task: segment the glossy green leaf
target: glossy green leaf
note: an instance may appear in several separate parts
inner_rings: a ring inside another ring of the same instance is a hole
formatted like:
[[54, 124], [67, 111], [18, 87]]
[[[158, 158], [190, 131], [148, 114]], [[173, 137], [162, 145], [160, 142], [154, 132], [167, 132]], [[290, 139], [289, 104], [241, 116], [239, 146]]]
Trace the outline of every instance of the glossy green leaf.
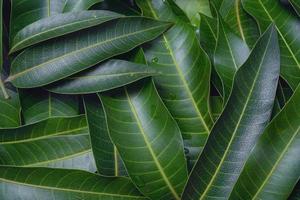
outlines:
[[44, 41], [63, 35], [87, 28], [98, 25], [111, 20], [122, 17], [122, 15], [113, 12], [107, 11], [83, 11], [79, 12], [72, 12], [64, 14], [59, 14], [45, 18], [39, 20], [25, 27], [17, 33], [13, 40], [11, 44], [11, 52], [14, 52], [37, 43]]
[[214, 96], [210, 97], [211, 106], [212, 110], [212, 115], [214, 120], [216, 121], [219, 117], [221, 114], [223, 110], [223, 100], [221, 96]]
[[259, 37], [260, 33], [259, 32], [258, 26], [252, 16], [249, 15], [243, 8], [241, 2], [241, 0], [224, 0], [220, 8], [220, 13], [224, 19], [228, 24], [233, 31], [244, 41], [246, 42], [248, 46], [252, 48]]
[[137, 185], [141, 192], [152, 199], [158, 200], [163, 199], [167, 200], [172, 199], [179, 199], [187, 178], [187, 167], [183, 149], [183, 143], [178, 126], [165, 107], [158, 94], [151, 80], [147, 79], [136, 84], [124, 87], [109, 93], [100, 94], [106, 113], [110, 137], [116, 146], [123, 160], [129, 175], [134, 183]]
[[253, 199], [276, 200], [283, 200], [287, 199], [300, 177], [300, 161], [299, 157], [300, 151], [300, 109], [299, 105], [300, 99], [300, 87], [299, 87], [283, 109], [272, 121], [261, 136], [250, 155], [236, 184], [230, 198], [233, 199]]
[[60, 169], [38, 168], [28, 168], [8, 167], [0, 166], [0, 191], [0, 198], [4, 200], [14, 200], [19, 199], [26, 200], [39, 199], [71, 200], [80, 199], [97, 200], [101, 199], [120, 200], [140, 200], [145, 199], [129, 180], [129, 179], [121, 177], [106, 177], [78, 170]]
[[288, 82], [293, 89], [295, 89], [300, 81], [300, 53], [299, 49], [300, 43], [300, 34], [298, 34], [300, 30], [300, 22], [298, 17], [293, 15], [293, 13], [288, 11], [281, 5], [279, 1], [267, 0], [259, 0], [255, 1], [251, 0], [242, 0], [243, 5], [247, 12], [254, 16], [258, 23], [261, 30], [263, 31], [267, 28], [270, 23], [274, 22], [279, 35], [281, 58], [281, 69], [282, 75]]
[[117, 150], [110, 138], [107, 126], [106, 118], [102, 104], [100, 100], [97, 95], [93, 94], [94, 95], [84, 95], [84, 101], [85, 111], [89, 128], [90, 135], [92, 148], [96, 163], [98, 173], [103, 175], [112, 176], [118, 176], [127, 175], [126, 170]]
[[95, 170], [93, 157], [91, 153], [89, 137], [86, 121], [84, 115], [72, 118], [53, 118], [42, 121], [38, 123], [25, 126], [13, 129], [0, 129], [0, 165], [23, 166], [38, 166], [66, 168], [73, 168], [89, 170], [94, 172]]
[[193, 199], [222, 198], [226, 199], [229, 195], [238, 177], [247, 158], [259, 135], [268, 123], [273, 106], [279, 74], [280, 63], [279, 56], [279, 50], [275, 28], [272, 25], [263, 35], [255, 46], [248, 59], [240, 68], [237, 72], [235, 78], [231, 95], [223, 112], [214, 126], [203, 151], [194, 167], [187, 184], [183, 195], [183, 199]]
[[103, 1], [104, 0], [63, 0], [66, 1], [63, 10], [64, 14], [66, 12], [71, 12], [77, 11], [86, 10], [93, 6], [93, 5]]
[[300, 1], [298, 0], [289, 0], [289, 1], [299, 16], [300, 16]]
[[163, 76], [155, 76], [154, 80], [160, 95], [168, 109], [177, 122], [181, 130], [189, 160], [193, 163], [197, 158], [205, 143], [213, 121], [210, 115], [209, 108], [209, 95], [210, 65], [209, 58], [201, 48], [197, 38], [193, 27], [177, 18], [172, 9], [167, 3], [159, 0], [139, 0], [137, 3], [147, 16], [166, 20], [175, 21], [176, 25], [156, 40], [144, 48], [147, 61], [149, 65], [162, 71]]
[[56, 93], [69, 94], [83, 94], [100, 92], [110, 90], [133, 82], [141, 79], [147, 77], [154, 75], [158, 75], [158, 71], [146, 65], [138, 64], [122, 60], [111, 59], [107, 62], [101, 64], [81, 73], [75, 75], [62, 80], [54, 84], [47, 88], [51, 91]]
[[300, 181], [298, 181], [298, 182], [289, 198], [287, 199], [290, 200], [300, 200]]
[[216, 71], [221, 79], [223, 87], [223, 93], [224, 103], [226, 103], [229, 97], [232, 87], [234, 76], [236, 72], [239, 68], [246, 60], [249, 56], [250, 50], [245, 42], [241, 38], [231, 31], [227, 24], [223, 20], [220, 15], [218, 22], [218, 33], [216, 46], [214, 56], [214, 66]]
[[91, 9], [102, 10], [108, 10], [123, 14], [127, 16], [141, 15], [137, 7], [133, 2], [132, 0], [104, 0], [104, 1], [92, 7]]
[[12, 63], [11, 68], [11, 73], [8, 81], [10, 81], [17, 87], [25, 88], [42, 86], [48, 84], [66, 77], [88, 68], [104, 60], [119, 54], [124, 53], [143, 43], [153, 39], [157, 37], [169, 27], [170, 23], [163, 22], [141, 17], [128, 17], [123, 19], [114, 20], [108, 23], [62, 37], [48, 43], [35, 46], [26, 50], [17, 56]]
[[79, 102], [77, 96], [70, 96], [54, 94], [40, 89], [30, 89], [28, 90], [21, 90], [20, 93], [22, 112], [25, 123], [28, 124], [40, 121], [48, 118], [55, 117], [61, 117], [74, 116], [79, 114]]

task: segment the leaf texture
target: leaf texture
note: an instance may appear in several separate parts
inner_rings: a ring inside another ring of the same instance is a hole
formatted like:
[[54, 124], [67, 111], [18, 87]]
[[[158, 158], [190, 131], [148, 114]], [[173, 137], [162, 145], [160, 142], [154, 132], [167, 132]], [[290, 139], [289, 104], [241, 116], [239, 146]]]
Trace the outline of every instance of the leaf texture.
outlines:
[[88, 68], [104, 60], [119, 54], [124, 53], [143, 43], [153, 39], [157, 37], [169, 27], [170, 23], [163, 22], [141, 17], [129, 17], [111, 21], [108, 23], [78, 32], [61, 37], [48, 43], [35, 46], [26, 50], [17, 56], [12, 63], [11, 70], [11, 75], [8, 80], [12, 82], [17, 87], [25, 88], [42, 86], [48, 84], [66, 77]]
[[289, 0], [289, 1], [299, 16], [300, 16], [300, 1], [298, 0]]
[[4, 200], [11, 200], [20, 199], [24, 200], [41, 199], [70, 200], [79, 199], [100, 200], [98, 199], [123, 200], [139, 200], [146, 199], [136, 189], [129, 179], [118, 177], [106, 177], [78, 170], [60, 169], [38, 168], [21, 168], [0, 166], [0, 198]]
[[66, 1], [63, 10], [64, 13], [69, 12], [74, 12], [83, 10], [87, 10], [88, 9], [94, 5], [98, 3], [104, 1], [102, 0], [63, 0]]
[[183, 195], [183, 199], [203, 199], [222, 198], [226, 199], [229, 195], [239, 175], [251, 149], [254, 145], [259, 135], [263, 130], [267, 124], [270, 117], [273, 106], [279, 74], [280, 61], [279, 60], [279, 50], [275, 28], [271, 26], [263, 35], [255, 46], [248, 59], [236, 74], [231, 95], [223, 112], [214, 126], [203, 151], [194, 167], [187, 184]]
[[233, 199], [246, 199], [283, 200], [288, 198], [300, 177], [300, 161], [299, 157], [300, 151], [300, 109], [299, 105], [300, 97], [300, 86], [294, 93], [294, 94], [280, 113], [273, 119], [259, 139], [246, 163], [242, 172], [235, 186], [230, 198]]
[[110, 137], [116, 146], [126, 167], [127, 171], [133, 182], [137, 185], [141, 192], [152, 199], [158, 200], [163, 199], [167, 200], [171, 199], [175, 199], [179, 200], [184, 185], [187, 178], [187, 167], [184, 155], [182, 138], [178, 127], [159, 97], [152, 81], [147, 79], [136, 84], [108, 93], [104, 93], [100, 94], [101, 98], [106, 114]]
[[182, 133], [188, 158], [191, 168], [197, 157], [201, 151], [207, 138], [209, 132], [212, 125], [212, 119], [209, 110], [209, 93], [210, 87], [209, 83], [210, 77], [210, 65], [209, 58], [201, 48], [197, 38], [193, 27], [177, 18], [174, 14], [171, 6], [159, 0], [149, 1], [151, 0], [140, 0], [136, 2], [146, 15], [158, 19], [166, 19], [176, 22], [174, 26], [162, 36], [144, 48], [146, 58], [149, 65], [156, 68], [161, 71], [163, 75], [154, 77], [154, 80], [160, 95], [165, 104], [172, 115], [177, 122]]
[[288, 82], [293, 89], [295, 89], [300, 81], [300, 53], [299, 49], [300, 41], [300, 35], [298, 34], [300, 30], [300, 23], [299, 19], [290, 12], [283, 8], [279, 1], [267, 0], [259, 0], [255, 1], [249, 0], [242, 0], [243, 5], [247, 12], [254, 16], [258, 23], [261, 30], [263, 31], [267, 28], [270, 23], [275, 23], [279, 36], [280, 43], [281, 61], [281, 70], [283, 78], [288, 81]]
[[67, 94], [83, 94], [101, 92], [117, 88], [141, 79], [147, 77], [154, 75], [158, 75], [159, 73], [156, 69], [146, 66], [148, 65], [137, 64], [130, 62], [122, 60], [111, 59], [106, 62], [80, 73], [57, 82], [47, 88], [51, 91], [56, 93]]

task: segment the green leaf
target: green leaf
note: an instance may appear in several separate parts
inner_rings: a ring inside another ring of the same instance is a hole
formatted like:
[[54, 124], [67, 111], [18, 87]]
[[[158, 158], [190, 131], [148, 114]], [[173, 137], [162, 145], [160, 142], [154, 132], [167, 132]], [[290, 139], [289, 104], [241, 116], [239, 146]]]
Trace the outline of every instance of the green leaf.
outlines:
[[300, 81], [300, 53], [299, 49], [300, 43], [300, 35], [298, 34], [300, 30], [300, 22], [298, 18], [288, 11], [281, 5], [279, 1], [261, 0], [254, 1], [252, 0], [242, 0], [243, 5], [247, 12], [254, 16], [258, 23], [261, 30], [263, 31], [267, 28], [270, 23], [275, 23], [279, 36], [279, 40], [281, 56], [281, 74], [288, 82], [293, 89], [295, 89]]
[[45, 18], [39, 20], [25, 27], [17, 33], [13, 40], [11, 44], [11, 52], [17, 51], [29, 46], [60, 36], [80, 30], [101, 24], [108, 21], [118, 18], [122, 17], [122, 15], [108, 11], [82, 11], [80, 12], [72, 12], [64, 14], [59, 14]]
[[212, 114], [215, 122], [218, 119], [221, 114], [223, 110], [223, 100], [221, 96], [212, 96], [213, 97], [210, 97], [211, 102]]
[[0, 199], [11, 200], [20, 199], [24, 200], [41, 199], [71, 200], [80, 199], [97, 200], [101, 199], [120, 200], [140, 200], [145, 199], [129, 180], [129, 179], [121, 177], [106, 177], [78, 170], [60, 169], [38, 168], [28, 168], [8, 167], [0, 166], [0, 181], [1, 191], [6, 191], [0, 193]]
[[15, 129], [0, 129], [0, 165], [23, 166], [35, 166], [75, 168], [95, 171], [93, 158], [91, 153], [89, 137], [86, 121], [84, 115], [72, 118], [53, 118], [42, 121], [38, 123], [20, 127]]
[[128, 17], [109, 22], [102, 25], [61, 37], [53, 41], [35, 46], [27, 49], [16, 57], [12, 63], [11, 68], [11, 74], [8, 80], [12, 82], [17, 87], [25, 88], [42, 86], [64, 78], [88, 68], [104, 60], [119, 54], [124, 53], [143, 43], [153, 39], [157, 37], [169, 27], [170, 23], [163, 22], [141, 17]]
[[205, 147], [196, 164], [191, 174], [183, 195], [183, 199], [191, 199], [222, 198], [226, 199], [229, 195], [240, 173], [249, 153], [254, 145], [259, 135], [263, 130], [267, 124], [271, 115], [275, 96], [280, 67], [278, 42], [275, 28], [272, 25], [263, 35], [256, 44], [247, 61], [240, 68], [237, 72], [235, 78], [231, 95], [223, 112], [214, 126]]
[[300, 1], [298, 0], [289, 0], [289, 1], [293, 7], [295, 11], [296, 11], [299, 16], [300, 16]]
[[300, 161], [299, 157], [300, 151], [300, 109], [299, 105], [300, 99], [300, 87], [298, 87], [289, 101], [280, 113], [273, 119], [259, 139], [249, 157], [237, 182], [231, 195], [231, 199], [253, 199], [276, 200], [287, 199], [300, 177]]
[[225, 21], [226, 21], [232, 30], [244, 41], [248, 44], [248, 46], [252, 48], [259, 37], [260, 33], [257, 25], [255, 20], [247, 13], [245, 11], [242, 6], [241, 1], [242, 0], [224, 0], [220, 8], [220, 13]]
[[160, 95], [168, 109], [177, 122], [181, 130], [189, 160], [193, 163], [197, 158], [204, 145], [213, 122], [209, 112], [209, 93], [210, 87], [209, 83], [210, 77], [210, 65], [209, 58], [201, 48], [195, 33], [194, 27], [176, 18], [171, 8], [165, 3], [159, 0], [149, 1], [151, 0], [139, 0], [137, 3], [147, 16], [167, 20], [164, 16], [171, 16], [167, 19], [171, 21], [177, 20], [176, 24], [168, 31], [156, 40], [144, 48], [147, 61], [149, 65], [161, 71], [163, 75], [154, 77], [154, 80]]
[[232, 87], [234, 76], [236, 72], [239, 68], [246, 60], [249, 56], [250, 50], [245, 42], [238, 36], [234, 33], [232, 31], [228, 26], [223, 20], [220, 15], [218, 21], [218, 34], [216, 46], [214, 56], [214, 66], [216, 71], [221, 79], [223, 87], [223, 93], [224, 103], [226, 103], [229, 97]]
[[93, 6], [93, 5], [103, 1], [104, 0], [63, 0], [66, 1], [63, 11], [64, 13], [73, 11], [71, 12], [77, 11], [86, 10]]
[[104, 0], [104, 1], [92, 7], [91, 9], [100, 10], [108, 10], [123, 14], [127, 16], [133, 16], [140, 15], [140, 13], [137, 7], [131, 0]]
[[70, 96], [55, 94], [39, 89], [30, 89], [28, 90], [21, 90], [20, 92], [22, 112], [24, 119], [26, 124], [34, 123], [48, 118], [55, 117], [63, 117], [74, 116], [79, 114], [79, 102], [77, 96]]
[[117, 148], [123, 160], [129, 175], [134, 183], [137, 185], [141, 192], [152, 199], [158, 200], [161, 199], [179, 199], [187, 178], [187, 167], [183, 149], [183, 143], [178, 126], [165, 107], [158, 94], [151, 80], [147, 79], [136, 84], [126, 87], [118, 89], [110, 93], [104, 93], [100, 94], [101, 98], [106, 114], [110, 137]]
[[126, 170], [117, 150], [113, 143], [111, 141], [108, 130], [107, 125], [105, 113], [100, 100], [97, 95], [94, 94], [90, 95], [84, 95], [84, 103], [85, 111], [89, 128], [90, 135], [92, 148], [96, 163], [98, 173], [103, 175], [112, 176], [122, 176], [127, 174]]
[[287, 199], [290, 200], [300, 200], [300, 181], [298, 181], [298, 182], [289, 198]]
[[55, 93], [68, 94], [83, 94], [100, 92], [110, 90], [133, 82], [141, 79], [147, 77], [158, 74], [157, 70], [147, 66], [148, 65], [136, 64], [128, 61], [111, 59], [111, 60], [94, 67], [83, 72], [67, 78], [53, 84], [46, 88]]

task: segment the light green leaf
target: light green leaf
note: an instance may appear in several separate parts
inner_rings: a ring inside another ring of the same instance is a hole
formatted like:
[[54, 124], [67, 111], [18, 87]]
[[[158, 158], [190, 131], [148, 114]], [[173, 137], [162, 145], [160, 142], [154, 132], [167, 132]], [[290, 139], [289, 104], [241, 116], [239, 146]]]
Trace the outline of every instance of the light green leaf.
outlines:
[[104, 0], [63, 0], [66, 1], [63, 11], [64, 13], [73, 11], [71, 12], [77, 11], [86, 10], [93, 6], [93, 5], [103, 1]]
[[155, 76], [154, 80], [160, 95], [168, 109], [177, 122], [181, 130], [189, 160], [191, 165], [189, 167], [191, 168], [194, 162], [201, 151], [204, 145], [213, 122], [209, 112], [209, 93], [210, 87], [209, 83], [210, 77], [210, 65], [209, 58], [201, 48], [195, 32], [194, 27], [182, 21], [173, 12], [172, 7], [160, 0], [138, 0], [137, 3], [147, 16], [163, 20], [175, 21], [175, 25], [162, 36], [152, 42], [149, 46], [145, 46], [144, 50], [148, 64], [162, 72], [163, 76]]
[[298, 17], [293, 15], [293, 13], [288, 11], [281, 5], [279, 1], [267, 0], [259, 0], [255, 1], [251, 0], [242, 0], [243, 6], [247, 12], [254, 16], [258, 23], [261, 31], [264, 31], [271, 23], [275, 23], [279, 36], [279, 40], [281, 56], [281, 74], [285, 80], [287, 80], [291, 87], [295, 89], [300, 81], [300, 53], [299, 49], [300, 43], [300, 34], [298, 34], [300, 31], [300, 22]]
[[165, 107], [158, 94], [151, 80], [147, 79], [132, 85], [107, 93], [100, 94], [103, 105], [107, 116], [107, 120], [110, 137], [117, 148], [125, 165], [129, 175], [134, 183], [136, 184], [142, 193], [154, 200], [166, 199], [174, 199], [179, 200], [182, 190], [187, 178], [187, 167], [183, 149], [183, 143], [178, 126]]
[[187, 184], [183, 195], [183, 199], [195, 199], [199, 200], [210, 198], [222, 198], [226, 199], [229, 195], [238, 177], [247, 158], [259, 135], [263, 130], [267, 124], [271, 115], [275, 96], [280, 66], [278, 41], [275, 28], [272, 25], [262, 36], [256, 44], [248, 59], [240, 68], [237, 72], [234, 81], [232, 92], [224, 110], [214, 126], [203, 151], [194, 167]]
[[298, 87], [289, 101], [280, 113], [273, 119], [259, 139], [250, 155], [236, 184], [230, 198], [233, 199], [252, 199], [275, 200], [284, 200], [288, 198], [300, 177], [300, 161], [299, 157], [300, 151], [300, 109], [299, 105], [300, 99], [300, 87]]
[[62, 169], [36, 168], [24, 168], [0, 166], [0, 190], [6, 192], [0, 192], [0, 198], [4, 200], [13, 200], [20, 199], [25, 200], [40, 199], [70, 200], [81, 199], [90, 200], [108, 199], [113, 200], [140, 200], [145, 199], [134, 186], [129, 179], [121, 177], [106, 177], [78, 170]]
[[44, 44], [41, 44], [27, 49], [16, 57], [12, 63], [11, 68], [11, 74], [8, 80], [12, 82], [17, 87], [25, 88], [42, 86], [64, 78], [88, 68], [104, 60], [119, 54], [124, 53], [143, 43], [153, 39], [157, 37], [169, 27], [170, 23], [163, 22], [141, 17], [129, 17], [115, 20], [108, 23], [62, 37]]
[[100, 100], [97, 95], [94, 94], [90, 95], [84, 95], [84, 103], [85, 111], [89, 128], [90, 135], [92, 148], [96, 163], [98, 173], [103, 175], [112, 176], [123, 176], [127, 174], [126, 170], [122, 161], [116, 148], [112, 142], [109, 136], [107, 125], [106, 118], [102, 104]]
[[25, 27], [17, 33], [13, 40], [11, 44], [11, 52], [14, 52], [29, 46], [63, 35], [94, 26], [98, 25], [111, 20], [122, 17], [122, 15], [108, 11], [83, 11], [79, 12], [72, 12], [64, 14], [59, 14], [45, 18], [39, 20]]
[[83, 94], [100, 92], [110, 90], [119, 87], [123, 86], [146, 77], [159, 74], [157, 70], [147, 66], [148, 65], [136, 64], [128, 61], [112, 59], [108, 61], [85, 71], [57, 82], [46, 88], [49, 90], [56, 93], [67, 94]]

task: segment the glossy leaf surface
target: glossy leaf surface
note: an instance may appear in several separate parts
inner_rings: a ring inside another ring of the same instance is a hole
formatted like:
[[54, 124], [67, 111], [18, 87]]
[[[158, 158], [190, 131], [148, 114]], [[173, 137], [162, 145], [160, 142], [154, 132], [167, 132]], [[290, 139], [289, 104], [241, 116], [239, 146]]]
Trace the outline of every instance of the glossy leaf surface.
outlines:
[[74, 33], [57, 39], [51, 42], [33, 47], [26, 50], [17, 56], [12, 63], [11, 70], [11, 74], [8, 80], [12, 82], [17, 87], [25, 88], [30, 87], [36, 87], [45, 85], [61, 79], [88, 68], [104, 60], [119, 54], [124, 53], [143, 43], [155, 38], [167, 29], [170, 25], [169, 23], [156, 21], [151, 19], [139, 17], [129, 17], [117, 20], [79, 32]]
[[64, 14], [59, 14], [45, 18], [39, 20], [25, 27], [17, 33], [12, 42], [11, 47], [11, 52], [14, 52], [37, 43], [53, 38], [70, 33], [90, 27], [95, 26], [114, 19], [122, 17], [122, 15], [113, 12], [107, 11], [83, 11], [79, 12], [72, 12]]
[[280, 64], [279, 57], [279, 49], [277, 39], [276, 31], [274, 27], [270, 27], [259, 40], [250, 55], [248, 59], [237, 72], [235, 78], [231, 95], [222, 114], [217, 121], [213, 128], [203, 151], [194, 167], [187, 184], [183, 195], [183, 199], [192, 199], [223, 198], [227, 199], [240, 173], [250, 151], [254, 145], [259, 135], [263, 130], [267, 124], [271, 114], [276, 91], [276, 87], [279, 75]]
[[120, 87], [138, 80], [147, 77], [154, 75], [158, 75], [158, 70], [147, 66], [148, 65], [136, 64], [128, 61], [111, 59], [107, 62], [101, 64], [81, 73], [75, 75], [53, 84], [48, 89], [53, 92], [57, 93], [68, 94], [83, 94], [99, 92], [110, 90], [115, 88]]
[[287, 10], [281, 5], [279, 1], [267, 0], [260, 0], [256, 1], [248, 0], [242, 0], [244, 8], [258, 21], [261, 31], [263, 31], [273, 22], [276, 26], [279, 36], [280, 43], [281, 61], [281, 69], [282, 75], [288, 82], [293, 89], [295, 89], [300, 81], [300, 53], [299, 49], [300, 41], [300, 35], [298, 34], [300, 30], [300, 23], [299, 18]]
[[41, 199], [50, 199], [54, 198], [57, 200], [67, 200], [82, 199], [97, 200], [101, 199], [120, 200], [135, 200], [146, 199], [136, 189], [129, 179], [116, 177], [106, 177], [78, 170], [59, 169], [39, 168], [21, 168], [0, 166], [0, 190], [5, 192], [0, 193], [0, 199], [11, 200], [20, 199], [24, 200]]
[[179, 200], [184, 185], [187, 178], [187, 167], [183, 149], [183, 143], [178, 126], [165, 107], [160, 98], [151, 80], [147, 79], [136, 84], [107, 93], [100, 94], [101, 98], [106, 114], [110, 137], [116, 146], [123, 160], [129, 175], [134, 183], [137, 185], [141, 192], [152, 199], [158, 200], [163, 199], [167, 200], [171, 199], [175, 199]]

